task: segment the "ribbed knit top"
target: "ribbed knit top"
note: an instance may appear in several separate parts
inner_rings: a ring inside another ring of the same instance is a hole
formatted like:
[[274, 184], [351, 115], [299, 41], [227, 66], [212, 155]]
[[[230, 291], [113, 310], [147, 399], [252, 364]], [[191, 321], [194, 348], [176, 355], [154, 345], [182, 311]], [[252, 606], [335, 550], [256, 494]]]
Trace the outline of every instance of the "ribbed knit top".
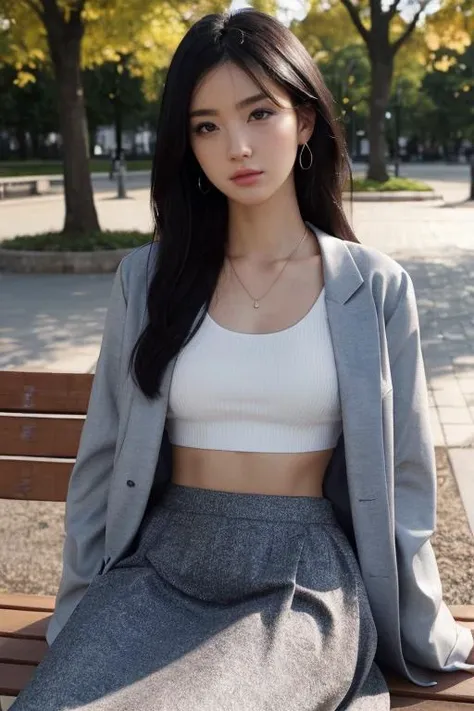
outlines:
[[342, 430], [340, 402], [334, 354], [329, 330], [324, 289], [306, 315], [294, 325], [276, 332], [255, 334], [232, 331], [216, 323], [208, 313], [196, 335], [180, 352], [175, 363], [170, 389], [167, 428], [171, 444], [197, 448], [255, 452], [294, 452], [317, 451], [334, 447]]

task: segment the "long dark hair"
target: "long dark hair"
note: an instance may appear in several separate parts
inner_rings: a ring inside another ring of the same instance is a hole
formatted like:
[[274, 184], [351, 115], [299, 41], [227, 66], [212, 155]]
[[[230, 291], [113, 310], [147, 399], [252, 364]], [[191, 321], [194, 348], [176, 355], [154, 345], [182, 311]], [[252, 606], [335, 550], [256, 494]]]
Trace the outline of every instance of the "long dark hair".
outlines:
[[351, 178], [348, 156], [342, 131], [334, 113], [333, 99], [318, 69], [299, 39], [274, 17], [248, 8], [236, 12], [208, 15], [191, 27], [177, 48], [168, 71], [162, 94], [153, 167], [151, 200], [155, 223], [155, 240], [159, 240], [159, 250], [147, 296], [148, 322], [135, 345], [130, 363], [136, 382], [148, 398], [159, 396], [161, 380], [167, 364], [196, 333], [204, 318], [204, 313], [190, 332], [194, 321], [203, 304], [209, 307], [224, 262], [228, 223], [228, 198], [215, 187], [205, 194], [197, 187], [200, 170], [189, 141], [189, 109], [194, 87], [209, 69], [230, 60], [247, 73], [267, 96], [277, 101], [262, 81], [262, 74], [269, 77], [287, 91], [295, 107], [303, 105], [313, 107], [316, 113], [315, 129], [308, 142], [314, 157], [312, 168], [303, 172], [296, 160], [294, 171], [296, 194], [302, 219], [341, 239], [357, 241], [343, 211], [342, 192], [347, 180]]

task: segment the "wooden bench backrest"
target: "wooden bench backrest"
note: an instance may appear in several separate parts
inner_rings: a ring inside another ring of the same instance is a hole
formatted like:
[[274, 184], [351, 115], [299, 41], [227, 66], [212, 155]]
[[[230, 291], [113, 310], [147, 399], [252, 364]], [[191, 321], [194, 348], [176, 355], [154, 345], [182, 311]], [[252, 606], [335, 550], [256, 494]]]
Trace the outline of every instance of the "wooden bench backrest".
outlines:
[[0, 498], [45, 501], [65, 501], [69, 479], [77, 452], [79, 440], [87, 409], [93, 377], [89, 374], [73, 374], [0, 371]]

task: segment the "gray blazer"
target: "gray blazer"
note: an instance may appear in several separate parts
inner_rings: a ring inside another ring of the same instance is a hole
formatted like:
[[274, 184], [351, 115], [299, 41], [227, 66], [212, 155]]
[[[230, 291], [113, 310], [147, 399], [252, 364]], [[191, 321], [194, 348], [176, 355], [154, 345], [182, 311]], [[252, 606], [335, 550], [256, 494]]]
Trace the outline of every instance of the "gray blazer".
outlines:
[[[436, 473], [415, 294], [409, 275], [396, 261], [374, 249], [330, 236], [308, 223], [318, 238], [322, 255], [328, 320], [334, 348], [344, 428], [325, 477], [324, 495], [331, 500], [357, 555], [378, 633], [377, 661], [420, 685], [435, 684], [427, 670], [474, 670], [474, 666], [464, 663], [474, 644], [470, 630], [455, 622], [442, 598], [442, 589], [430, 538], [435, 528], [436, 502]], [[62, 575], [54, 612], [46, 636], [50, 646], [80, 601], [94, 577], [108, 571], [129, 549], [142, 521], [152, 489], [163, 485], [171, 476], [171, 449], [165, 426], [169, 388], [176, 357], [168, 364], [162, 384], [164, 396], [149, 402], [133, 382], [128, 367], [131, 350], [146, 320], [147, 285], [159, 246], [155, 243], [135, 250], [122, 261], [115, 277], [89, 407], [67, 495]]]

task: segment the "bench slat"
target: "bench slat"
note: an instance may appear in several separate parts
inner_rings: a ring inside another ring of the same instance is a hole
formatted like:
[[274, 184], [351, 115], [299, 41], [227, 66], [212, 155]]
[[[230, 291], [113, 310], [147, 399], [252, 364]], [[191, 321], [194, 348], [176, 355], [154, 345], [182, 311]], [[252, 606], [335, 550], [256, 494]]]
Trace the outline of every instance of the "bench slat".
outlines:
[[411, 711], [472, 711], [474, 703], [465, 703], [451, 702], [438, 700], [434, 701], [430, 700], [425, 700], [417, 701], [411, 698], [395, 696], [391, 696], [391, 709], [407, 708]]
[[93, 374], [5, 371], [0, 371], [0, 411], [63, 414], [86, 414], [93, 378]]
[[6, 499], [44, 501], [65, 502], [71, 473], [73, 466], [73, 462], [46, 461], [21, 459], [7, 459], [0, 459], [0, 498]]
[[17, 664], [0, 664], [0, 695], [13, 696], [17, 696], [20, 690], [26, 686], [34, 674], [36, 667], [35, 665]]
[[40, 595], [17, 593], [0, 593], [0, 609], [22, 610], [52, 612], [54, 611], [55, 603], [55, 596], [49, 595]]
[[48, 645], [46, 640], [26, 640], [0, 636], [0, 663], [19, 664], [39, 664], [45, 655], [48, 649]]
[[474, 621], [474, 605], [449, 605], [451, 612], [456, 619], [460, 621], [464, 620], [469, 621]]
[[46, 631], [51, 617], [51, 612], [43, 611], [11, 610], [0, 609], [0, 636], [28, 639], [45, 640]]
[[84, 419], [42, 417], [4, 416], [0, 415], [0, 453], [5, 456], [27, 456], [75, 458], [77, 454], [81, 432], [84, 423]]
[[387, 683], [391, 692], [395, 695], [406, 696], [419, 699], [426, 699], [465, 702], [474, 703], [474, 676], [463, 672], [452, 672], [448, 673], [436, 672], [432, 672], [434, 678], [438, 683], [436, 687], [424, 687], [418, 686], [399, 676], [391, 673], [386, 675]]
[[[16, 661], [19, 667], [26, 667], [40, 662], [48, 648], [44, 637], [54, 604], [54, 596], [39, 596], [40, 604], [48, 612], [34, 612], [23, 609], [30, 603], [35, 604], [36, 600], [34, 595], [11, 594], [0, 594], [0, 694], [15, 695], [29, 681], [31, 668], [18, 670], [12, 662]], [[434, 673], [438, 683], [438, 687], [419, 687], [396, 675], [388, 674], [387, 679], [392, 695], [392, 708], [403, 708], [408, 707], [413, 711], [463, 711], [474, 706], [474, 677], [461, 673], [440, 674]], [[19, 609], [7, 609], [7, 604], [16, 605]]]

